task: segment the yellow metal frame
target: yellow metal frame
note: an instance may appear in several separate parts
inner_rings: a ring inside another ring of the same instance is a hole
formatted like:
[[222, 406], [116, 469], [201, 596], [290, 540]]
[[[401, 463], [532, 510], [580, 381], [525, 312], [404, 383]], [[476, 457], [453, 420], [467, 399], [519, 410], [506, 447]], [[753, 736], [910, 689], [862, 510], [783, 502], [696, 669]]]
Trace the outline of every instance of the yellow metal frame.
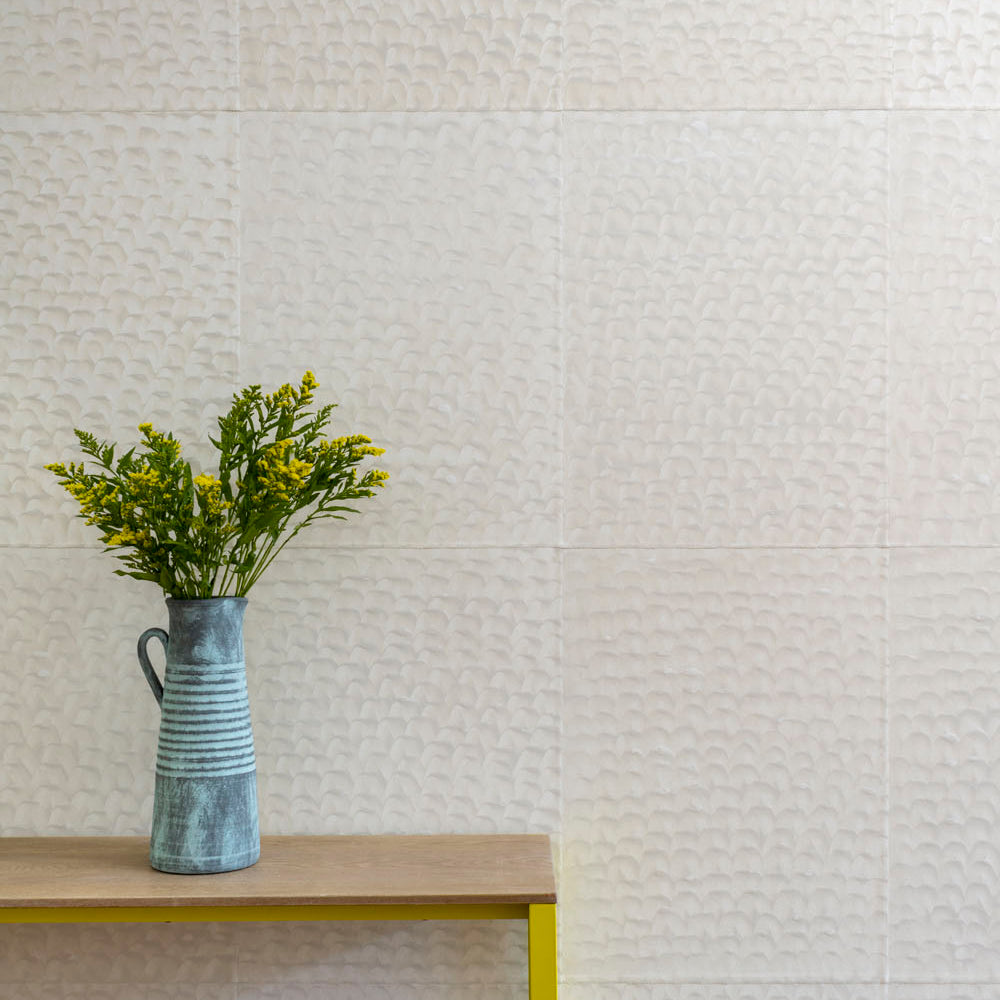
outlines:
[[314, 921], [447, 920], [524, 919], [528, 921], [529, 949], [529, 1000], [557, 1000], [557, 982], [556, 904], [416, 904], [332, 905], [231, 905], [209, 906], [172, 905], [71, 907], [0, 907], [0, 924], [31, 923], [209, 922]]
[[530, 904], [528, 918], [529, 928], [529, 1000], [556, 1000], [557, 992], [557, 969], [556, 904]]

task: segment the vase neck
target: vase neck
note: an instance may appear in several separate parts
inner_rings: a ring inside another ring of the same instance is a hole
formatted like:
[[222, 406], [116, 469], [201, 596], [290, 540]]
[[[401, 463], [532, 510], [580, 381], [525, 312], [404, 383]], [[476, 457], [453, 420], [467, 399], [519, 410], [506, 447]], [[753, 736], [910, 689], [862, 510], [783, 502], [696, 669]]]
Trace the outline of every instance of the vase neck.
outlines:
[[210, 598], [201, 600], [180, 600], [168, 599], [169, 630], [168, 659], [173, 662], [194, 665], [240, 662], [244, 657], [242, 627], [247, 602], [246, 598]]

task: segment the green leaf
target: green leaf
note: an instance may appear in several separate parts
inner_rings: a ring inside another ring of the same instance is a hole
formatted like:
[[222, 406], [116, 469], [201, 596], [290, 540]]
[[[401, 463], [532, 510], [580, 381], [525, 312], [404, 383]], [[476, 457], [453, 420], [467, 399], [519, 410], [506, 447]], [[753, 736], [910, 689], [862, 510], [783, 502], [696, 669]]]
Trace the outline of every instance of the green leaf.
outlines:
[[119, 475], [130, 468], [135, 449], [134, 447], [119, 458], [115, 471]]
[[193, 503], [194, 493], [192, 471], [189, 463], [185, 462], [182, 470], [183, 486], [183, 498], [185, 507], [193, 507]]

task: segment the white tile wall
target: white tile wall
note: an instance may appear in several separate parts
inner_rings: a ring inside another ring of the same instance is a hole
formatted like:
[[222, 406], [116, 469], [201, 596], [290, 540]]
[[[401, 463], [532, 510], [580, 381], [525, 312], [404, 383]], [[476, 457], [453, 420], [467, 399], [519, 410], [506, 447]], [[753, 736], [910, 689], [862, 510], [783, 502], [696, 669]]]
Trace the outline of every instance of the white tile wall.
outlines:
[[633, 1000], [884, 1000], [885, 987], [879, 984], [822, 985], [812, 984], [760, 985], [751, 984], [729, 985], [715, 984], [693, 985], [634, 983], [624, 984], [570, 983], [559, 995], [567, 1000], [618, 1000], [623, 997]]
[[[170, 982], [165, 985], [148, 985], [131, 982], [123, 984], [58, 982], [40, 982], [36, 979], [31, 982], [7, 984], [0, 983], [0, 1000], [238, 1000], [235, 986], [221, 983], [199, 984], [187, 984]], [[159, 946], [152, 942], [144, 942], [144, 946], [155, 948]]]
[[[204, 439], [236, 386], [292, 380], [314, 367], [341, 431], [365, 431], [386, 447], [390, 487], [357, 518], [302, 539], [258, 589], [246, 624], [265, 830], [539, 830], [557, 835], [565, 1000], [983, 1000], [998, 994], [995, 717], [997, 465], [997, 11], [974, 0], [755, 1], [351, 0], [179, 0], [156, 8], [129, 0], [7, 0], [0, 21], [0, 833], [143, 833], [149, 822], [156, 709], [133, 660], [135, 635], [165, 618], [158, 591], [119, 579], [42, 464], [72, 455], [74, 425], [129, 442], [143, 418], [175, 431], [197, 466], [211, 457]], [[526, 995], [524, 927], [433, 925], [14, 927], [0, 933], [0, 998], [302, 1000], [325, 996], [386, 1000], [512, 999]]]
[[172, 0], [168, 3], [149, 4], [133, 0], [6, 0], [0, 9], [0, 108], [5, 111], [96, 111], [201, 110], [235, 108], [238, 95], [236, 0]]
[[890, 155], [893, 164], [891, 202], [893, 251], [891, 273], [891, 431], [893, 438], [890, 484], [892, 501], [891, 540], [894, 544], [932, 544], [992, 545], [1000, 541], [1000, 502], [995, 489], [1000, 470], [995, 443], [1000, 424], [1000, 360], [996, 347], [997, 290], [1000, 279], [1000, 157], [996, 151], [1000, 122], [994, 112], [906, 112], [892, 116]]
[[224, 946], [233, 929], [223, 924], [173, 924], [5, 925], [0, 941], [0, 996], [16, 996], [12, 987], [23, 988], [30, 997], [43, 994], [30, 992], [43, 985], [57, 993], [65, 989], [65, 996], [121, 997], [126, 988], [135, 990], [135, 996], [156, 1000], [173, 990], [184, 999], [215, 994], [225, 996], [236, 976], [236, 951]]
[[888, 1000], [990, 1000], [997, 996], [999, 984], [983, 984], [979, 985], [959, 983], [945, 985], [915, 984], [890, 985], [888, 992]]
[[882, 0], [800, 0], [792, 6], [779, 0], [622, 0], [607, 4], [593, 0], [566, 0], [564, 11], [566, 108], [646, 109], [661, 108], [867, 108], [884, 106], [889, 89], [890, 53], [887, 34], [889, 5]]
[[1000, 40], [1000, 16], [992, 0], [894, 0], [895, 16], [893, 38], [893, 102], [897, 108], [947, 108], [996, 107], [1000, 90], [1000, 65], [996, 63], [995, 52]]
[[344, 996], [375, 997], [432, 997], [480, 996], [479, 989], [490, 1000], [527, 995], [527, 942], [523, 922], [493, 921], [474, 922], [430, 921], [413, 924], [386, 922], [360, 925], [274, 924], [247, 925], [240, 933], [238, 978], [241, 996], [267, 998], [288, 996], [289, 1000], [312, 1000], [333, 985]]
[[473, 995], [468, 985], [455, 986], [439, 985], [418, 985], [350, 984], [345, 987], [332, 987], [326, 983], [318, 985], [239, 984], [236, 1000], [466, 1000], [471, 995], [484, 1000], [519, 1000], [526, 995], [527, 986], [521, 985], [516, 986], [476, 983]]
[[566, 539], [572, 544], [632, 545], [877, 544], [884, 538], [886, 187], [884, 114], [731, 113], [570, 115], [566, 143]]
[[139, 587], [112, 574], [113, 562], [95, 545], [87, 549], [26, 547], [2, 549], [0, 584], [5, 597], [0, 639], [4, 653], [4, 669], [0, 671], [0, 707], [3, 717], [0, 763], [3, 779], [0, 801], [0, 831], [4, 835], [140, 834], [147, 829], [151, 816], [158, 709], [135, 659], [135, 639], [143, 629], [162, 620], [163, 608], [155, 589]]
[[1000, 955], [997, 950], [1000, 920], [995, 900], [1000, 890], [1000, 853], [994, 833], [1000, 814], [1000, 699], [995, 682], [996, 643], [1000, 638], [998, 588], [1000, 581], [1000, 555], [993, 549], [914, 549], [893, 551], [891, 564], [892, 652], [890, 687], [892, 694], [892, 809], [893, 861], [890, 884], [891, 970], [894, 979], [906, 981], [1000, 981]]
[[522, 922], [446, 922], [346, 924], [260, 924], [15, 926], [6, 928], [0, 940], [0, 999], [56, 997], [67, 1000], [124, 1000], [131, 996], [144, 1000], [208, 1000], [220, 997], [224, 1000], [312, 1000], [319, 997], [379, 1000], [456, 1000], [474, 995], [489, 1000], [518, 1000], [526, 994], [527, 947]]
[[237, 121], [233, 115], [64, 114], [0, 115], [0, 289], [0, 324], [0, 425], [9, 429], [0, 458], [0, 543], [11, 544], [94, 543], [93, 535], [72, 519], [73, 506], [43, 464], [75, 457], [74, 426], [130, 445], [138, 440], [136, 425], [145, 418], [176, 433], [196, 459], [203, 458], [205, 435], [235, 387], [238, 334]]
[[281, 0], [243, 0], [240, 7], [243, 105], [246, 109], [327, 110], [432, 110], [546, 108], [555, 107], [561, 45], [559, 0], [398, 0], [387, 4], [353, 0], [333, 4], [315, 0], [291, 3]]
[[240, 374], [242, 383], [284, 381], [289, 370], [314, 369], [343, 403], [343, 429], [366, 431], [388, 449], [383, 465], [395, 478], [380, 503], [385, 513], [344, 526], [329, 521], [316, 537], [345, 544], [551, 544], [558, 530], [561, 494], [559, 409], [561, 380], [558, 320], [559, 214], [559, 119], [548, 113], [478, 114], [389, 114], [246, 115], [242, 132], [243, 240], [243, 313]]
[[507, 549], [327, 550], [287, 550], [251, 595], [246, 627], [251, 692], [258, 748], [258, 779], [262, 822], [274, 833], [545, 832], [558, 828], [560, 696], [558, 657], [559, 562], [552, 550]]
[[885, 605], [885, 556], [878, 551], [633, 551], [570, 552], [566, 557], [563, 938], [564, 971], [571, 979], [693, 982], [742, 979], [874, 981], [884, 974], [885, 773], [883, 724]]

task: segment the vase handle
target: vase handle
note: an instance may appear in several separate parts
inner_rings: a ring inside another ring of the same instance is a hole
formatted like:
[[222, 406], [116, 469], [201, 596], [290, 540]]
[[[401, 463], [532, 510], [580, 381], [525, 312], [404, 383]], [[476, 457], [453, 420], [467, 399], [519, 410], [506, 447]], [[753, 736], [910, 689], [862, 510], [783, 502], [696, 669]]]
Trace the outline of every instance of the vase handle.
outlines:
[[169, 639], [168, 633], [163, 629], [154, 627], [146, 630], [140, 635], [137, 645], [137, 654], [141, 668], [158, 703], [162, 706], [163, 692], [163, 686], [156, 673], [149, 659], [146, 649], [148, 641], [153, 638], [159, 639], [166, 653]]

